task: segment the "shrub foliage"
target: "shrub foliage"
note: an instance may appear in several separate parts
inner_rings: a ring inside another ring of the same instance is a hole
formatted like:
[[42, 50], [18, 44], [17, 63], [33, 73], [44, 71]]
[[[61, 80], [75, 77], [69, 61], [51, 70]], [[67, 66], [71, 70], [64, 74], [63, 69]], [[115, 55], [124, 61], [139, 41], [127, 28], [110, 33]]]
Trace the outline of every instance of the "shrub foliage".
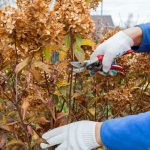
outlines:
[[[150, 98], [150, 66], [148, 62], [150, 58], [149, 54], [133, 54], [117, 60], [120, 65], [124, 66], [126, 72], [113, 77], [102, 76], [98, 74], [91, 76], [86, 72], [79, 74], [74, 74], [68, 62], [75, 60], [82, 62], [90, 56], [97, 43], [92, 38], [94, 30], [94, 24], [89, 13], [90, 8], [95, 8], [98, 4], [99, 0], [57, 0], [54, 9], [49, 11], [50, 0], [17, 0], [17, 8], [10, 7], [6, 7], [0, 10], [0, 98], [0, 148], [10, 150], [16, 149], [21, 150], [34, 149], [38, 150], [40, 142], [43, 141], [41, 135], [50, 128], [57, 127], [67, 123], [84, 119], [103, 121], [109, 118], [124, 116], [130, 114], [134, 114], [150, 110], [149, 102]], [[101, 42], [113, 35], [117, 30], [105, 33]]]

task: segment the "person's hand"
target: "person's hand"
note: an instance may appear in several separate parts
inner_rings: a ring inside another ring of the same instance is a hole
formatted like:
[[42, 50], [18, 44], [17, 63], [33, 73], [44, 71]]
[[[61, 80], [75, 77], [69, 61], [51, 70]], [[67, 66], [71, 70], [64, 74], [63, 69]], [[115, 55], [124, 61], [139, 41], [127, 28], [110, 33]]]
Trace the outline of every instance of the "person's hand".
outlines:
[[110, 70], [112, 64], [115, 58], [116, 58], [122, 55], [128, 51], [129, 50], [131, 50], [131, 48], [134, 44], [134, 42], [131, 38], [131, 37], [127, 35], [127, 34], [122, 31], [119, 32], [113, 36], [103, 43], [99, 45], [96, 49], [92, 54], [90, 58], [90, 60], [94, 60], [97, 56], [98, 55], [104, 55], [103, 62], [102, 60], [103, 67], [103, 71], [104, 73], [108, 73]]
[[42, 138], [46, 140], [49, 144], [41, 143], [41, 148], [44, 149], [52, 146], [59, 145], [56, 149], [57, 150], [90, 150], [94, 148], [100, 147], [100, 145], [102, 145], [100, 138], [100, 129], [101, 123], [99, 123], [91, 121], [77, 121], [79, 122], [72, 123], [49, 131], [44, 134], [43, 134]]

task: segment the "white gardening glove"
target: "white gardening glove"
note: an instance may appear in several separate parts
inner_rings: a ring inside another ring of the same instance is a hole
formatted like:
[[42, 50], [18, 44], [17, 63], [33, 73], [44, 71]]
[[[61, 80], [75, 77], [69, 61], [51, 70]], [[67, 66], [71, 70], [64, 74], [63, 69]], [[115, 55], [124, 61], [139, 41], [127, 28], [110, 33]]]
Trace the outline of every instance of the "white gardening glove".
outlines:
[[103, 68], [103, 72], [108, 73], [115, 58], [116, 58], [122, 55], [128, 51], [129, 50], [131, 50], [131, 48], [134, 44], [133, 40], [125, 33], [122, 31], [119, 32], [113, 36], [103, 43], [99, 45], [96, 49], [92, 54], [90, 58], [90, 60], [94, 60], [97, 56], [98, 55], [104, 55], [103, 62], [102, 60]]
[[56, 145], [60, 145], [55, 149], [58, 150], [90, 150], [94, 148], [96, 148], [100, 146], [97, 142], [96, 139], [95, 131], [96, 126], [96, 122], [90, 121], [80, 121], [78, 122], [72, 123], [49, 131], [44, 134], [43, 134], [42, 138], [46, 140], [49, 144], [50, 145], [42, 143], [41, 144], [41, 148], [43, 149]]

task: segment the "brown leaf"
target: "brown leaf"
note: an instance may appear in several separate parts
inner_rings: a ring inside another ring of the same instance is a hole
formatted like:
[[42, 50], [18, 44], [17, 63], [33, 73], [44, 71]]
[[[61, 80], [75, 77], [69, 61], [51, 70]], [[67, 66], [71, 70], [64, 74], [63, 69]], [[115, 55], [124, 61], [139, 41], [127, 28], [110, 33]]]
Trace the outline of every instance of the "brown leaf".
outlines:
[[31, 126], [29, 125], [28, 124], [27, 129], [28, 133], [31, 135], [33, 135], [33, 130]]
[[28, 109], [30, 105], [28, 101], [25, 99], [23, 102], [23, 103], [21, 107], [23, 120], [24, 120], [26, 115], [27, 109]]
[[6, 142], [7, 137], [6, 136], [5, 134], [2, 134], [0, 140], [0, 149], [3, 148], [3, 147]]
[[28, 57], [25, 59], [20, 63], [16, 66], [15, 72], [18, 73], [26, 66], [28, 65], [29, 61], [29, 57]]
[[57, 113], [57, 120], [62, 119], [62, 118], [67, 116], [67, 114], [63, 112], [59, 112], [61, 113]]
[[90, 108], [89, 111], [94, 117], [95, 115], [95, 108]]
[[12, 130], [11, 126], [4, 124], [0, 123], [0, 129], [8, 131], [12, 131]]
[[56, 120], [55, 113], [55, 107], [54, 103], [52, 99], [49, 99], [48, 102], [48, 107], [54, 120]]
[[41, 118], [37, 118], [37, 122], [40, 124], [43, 124], [51, 122], [44, 117], [39, 117]]
[[32, 139], [38, 144], [39, 144], [43, 141], [40, 140], [42, 140], [39, 136], [34, 130], [33, 132]]
[[32, 64], [31, 71], [32, 74], [35, 79], [35, 80], [39, 81], [43, 78], [42, 77], [40, 70], [36, 69]]
[[9, 141], [6, 145], [6, 150], [14, 150], [19, 149], [24, 150], [28, 150], [27, 146], [25, 145], [26, 144], [19, 140], [13, 140]]
[[51, 71], [50, 66], [42, 62], [38, 61], [36, 62], [34, 62], [35, 67], [37, 67], [49, 74], [51, 73]]

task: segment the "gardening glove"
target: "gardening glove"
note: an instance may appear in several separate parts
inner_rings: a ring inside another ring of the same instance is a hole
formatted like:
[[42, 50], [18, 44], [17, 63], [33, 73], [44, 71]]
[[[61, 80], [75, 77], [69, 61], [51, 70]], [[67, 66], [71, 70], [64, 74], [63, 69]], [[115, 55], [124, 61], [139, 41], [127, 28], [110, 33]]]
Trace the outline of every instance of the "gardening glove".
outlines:
[[98, 55], [104, 55], [104, 57], [102, 61], [103, 67], [103, 71], [105, 74], [109, 74], [110, 69], [112, 64], [114, 61], [114, 59], [122, 55], [128, 51], [129, 50], [131, 50], [131, 48], [134, 44], [133, 40], [125, 33], [122, 31], [119, 32], [113, 36], [103, 43], [99, 45], [96, 49], [92, 54], [90, 58], [90, 60], [94, 60], [97, 56]]
[[78, 122], [72, 123], [49, 131], [44, 134], [43, 134], [42, 138], [46, 140], [49, 144], [41, 143], [41, 148], [43, 149], [56, 145], [60, 145], [55, 149], [58, 150], [90, 150], [94, 148], [96, 148], [100, 146], [97, 142], [96, 139], [95, 131], [96, 126], [96, 122], [90, 121], [80, 121]]

